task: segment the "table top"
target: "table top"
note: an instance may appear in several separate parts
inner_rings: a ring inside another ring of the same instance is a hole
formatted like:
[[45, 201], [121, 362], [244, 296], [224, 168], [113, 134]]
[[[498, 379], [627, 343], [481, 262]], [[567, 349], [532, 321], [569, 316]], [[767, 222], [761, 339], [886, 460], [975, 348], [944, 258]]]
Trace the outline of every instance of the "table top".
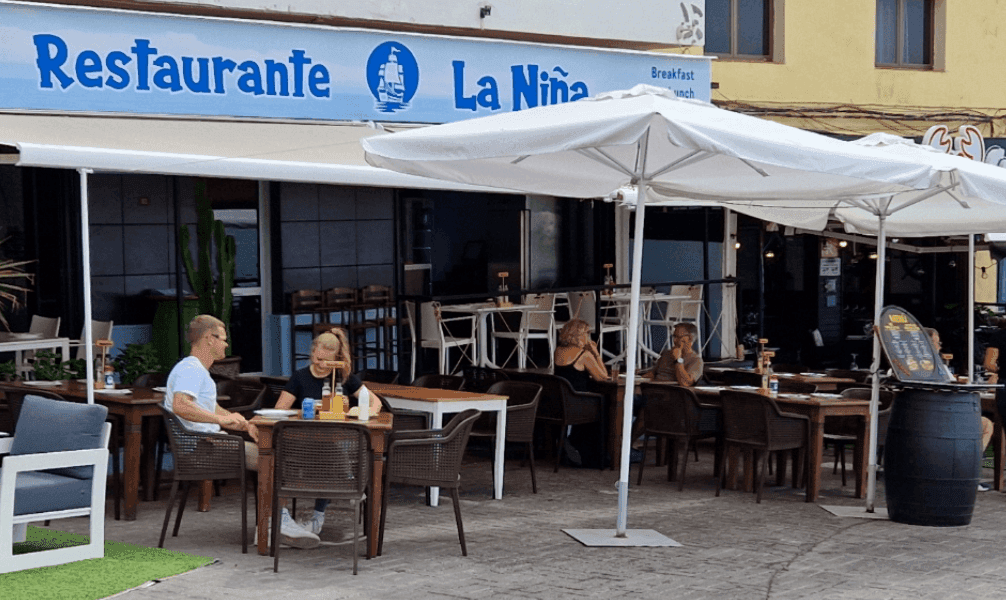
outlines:
[[430, 402], [463, 402], [507, 400], [506, 396], [465, 391], [446, 390], [434, 388], [427, 388], [395, 384], [367, 383], [367, 389], [380, 395], [410, 400]]
[[441, 305], [441, 311], [450, 312], [464, 312], [468, 313], [520, 311], [538, 308], [536, 304], [512, 304], [508, 306], [498, 306], [492, 302], [481, 302], [479, 303], [471, 303], [448, 305]]
[[[102, 390], [95, 389], [94, 400], [106, 403], [129, 404], [160, 404], [163, 400], [164, 394], [151, 388], [141, 388], [123, 387], [118, 389], [128, 390], [128, 393], [102, 393]], [[40, 390], [48, 391], [68, 398], [81, 399], [86, 399], [87, 391], [86, 383], [76, 380], [58, 381], [56, 385], [39, 385], [21, 381], [1, 383], [2, 387], [14, 388], [29, 392]]]
[[[393, 421], [393, 415], [383, 411], [364, 422], [354, 418], [348, 418], [332, 420], [320, 420], [317, 422], [330, 423], [340, 423], [344, 422], [357, 423], [361, 424], [371, 430], [380, 431], [391, 430]], [[254, 424], [259, 428], [271, 429], [273, 425], [284, 420], [289, 420], [298, 421], [302, 419], [298, 414], [285, 419], [268, 419], [261, 416], [256, 416], [249, 421]]]
[[[785, 393], [779, 393], [775, 399], [777, 403], [802, 404], [816, 406], [869, 406], [870, 400], [844, 398], [840, 394], [818, 393], [807, 394]], [[720, 397], [720, 392], [728, 390], [751, 392], [756, 392], [757, 388], [745, 386], [697, 386], [692, 388], [697, 395], [707, 397]]]

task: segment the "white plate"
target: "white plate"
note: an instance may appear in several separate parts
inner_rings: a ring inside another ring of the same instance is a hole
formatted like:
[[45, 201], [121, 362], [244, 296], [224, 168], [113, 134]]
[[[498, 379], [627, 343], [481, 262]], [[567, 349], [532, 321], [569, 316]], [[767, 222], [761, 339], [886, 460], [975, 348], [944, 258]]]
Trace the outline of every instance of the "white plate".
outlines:
[[732, 389], [737, 390], [751, 390], [760, 389], [755, 386], [747, 385], [734, 385], [732, 386], [728, 386]]
[[46, 387], [59, 386], [63, 382], [57, 381], [48, 381], [32, 380], [22, 382], [26, 385], [40, 387]]
[[274, 420], [279, 420], [284, 419], [297, 414], [301, 411], [296, 410], [266, 409], [260, 409], [255, 411], [255, 414], [259, 415], [267, 419]]
[[804, 373], [800, 373], [800, 375], [810, 377], [824, 377], [827, 375], [822, 373], [806, 372], [802, 372]]
[[131, 394], [132, 390], [130, 389], [103, 389], [97, 390], [96, 388], [95, 393], [110, 395], [126, 395]]
[[698, 391], [709, 392], [716, 392], [721, 391], [726, 388], [719, 386], [697, 386], [693, 388]]
[[830, 399], [840, 399], [844, 397], [841, 394], [823, 393], [815, 393], [817, 392], [811, 394], [811, 396], [816, 397]]
[[167, 389], [166, 387], [162, 386], [158, 386], [151, 389], [156, 392], [165, 393], [166, 393]]

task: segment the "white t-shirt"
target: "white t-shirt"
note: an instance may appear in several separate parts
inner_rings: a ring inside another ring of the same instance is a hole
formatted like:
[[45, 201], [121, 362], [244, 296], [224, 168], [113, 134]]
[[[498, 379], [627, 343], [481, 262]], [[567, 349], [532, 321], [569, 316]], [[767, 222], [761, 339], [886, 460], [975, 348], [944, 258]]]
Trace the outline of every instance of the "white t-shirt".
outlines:
[[[169, 374], [166, 389], [165, 407], [173, 412], [173, 401], [175, 393], [183, 393], [193, 398], [196, 405], [211, 413], [215, 413], [217, 405], [217, 394], [216, 385], [209, 372], [196, 357], [190, 356], [178, 362]], [[215, 423], [192, 422], [179, 417], [185, 427], [193, 431], [215, 433], [220, 431], [221, 427]]]

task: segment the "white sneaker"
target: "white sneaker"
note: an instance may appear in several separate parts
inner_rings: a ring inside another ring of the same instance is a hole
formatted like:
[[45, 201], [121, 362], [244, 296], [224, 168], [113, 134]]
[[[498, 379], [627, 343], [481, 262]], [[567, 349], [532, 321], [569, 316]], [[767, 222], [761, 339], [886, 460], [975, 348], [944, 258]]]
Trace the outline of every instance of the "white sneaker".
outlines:
[[295, 548], [308, 549], [315, 548], [320, 545], [320, 538], [314, 533], [306, 529], [294, 521], [287, 509], [282, 510], [280, 533], [280, 542]]
[[298, 521], [297, 525], [309, 532], [317, 536], [319, 536], [325, 521], [324, 513], [320, 513], [315, 511], [311, 519], [304, 521]]

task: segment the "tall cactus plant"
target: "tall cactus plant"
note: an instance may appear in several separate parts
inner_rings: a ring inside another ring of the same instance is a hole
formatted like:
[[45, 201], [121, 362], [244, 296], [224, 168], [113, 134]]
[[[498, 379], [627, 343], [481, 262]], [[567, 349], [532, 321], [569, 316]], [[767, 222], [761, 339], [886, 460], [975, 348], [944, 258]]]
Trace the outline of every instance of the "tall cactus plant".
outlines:
[[[204, 182], [197, 182], [195, 188], [196, 211], [197, 215], [196, 232], [198, 269], [194, 264], [190, 248], [190, 233], [188, 225], [180, 225], [179, 232], [183, 261], [190, 286], [198, 297], [200, 314], [210, 314], [221, 320], [229, 330], [230, 319], [233, 299], [232, 290], [234, 284], [236, 267], [236, 243], [233, 236], [225, 235], [224, 223], [214, 218], [210, 200], [206, 193], [206, 186]], [[215, 272], [211, 264], [215, 252], [216, 265]]]

